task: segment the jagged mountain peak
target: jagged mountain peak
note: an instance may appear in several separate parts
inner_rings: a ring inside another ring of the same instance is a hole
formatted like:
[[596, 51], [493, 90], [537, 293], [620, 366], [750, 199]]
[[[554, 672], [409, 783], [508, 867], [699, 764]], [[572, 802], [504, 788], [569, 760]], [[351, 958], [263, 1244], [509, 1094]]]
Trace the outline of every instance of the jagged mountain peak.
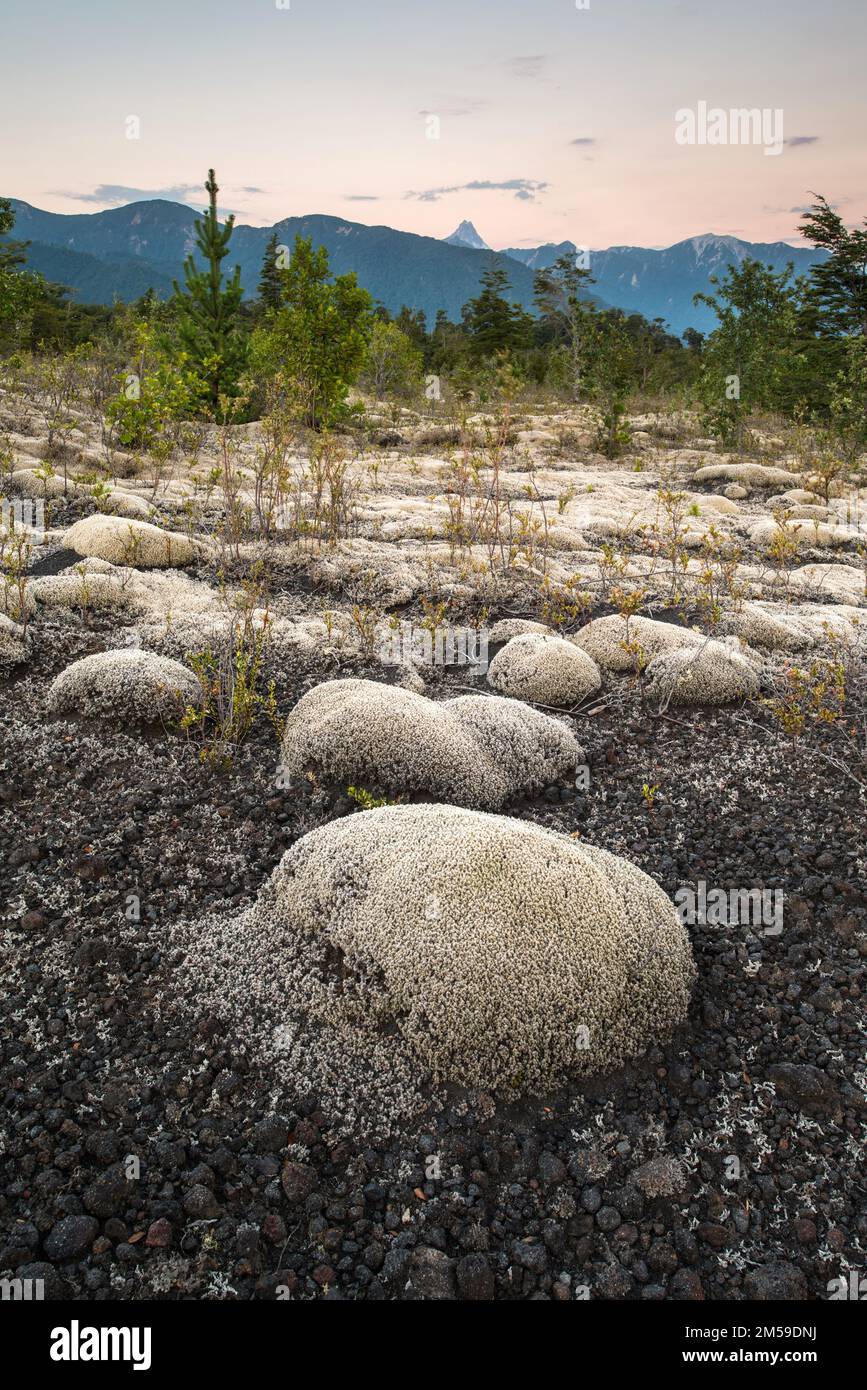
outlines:
[[472, 222], [464, 219], [452, 234], [443, 240], [448, 244], [468, 246], [480, 250], [491, 250], [488, 244], [483, 240]]

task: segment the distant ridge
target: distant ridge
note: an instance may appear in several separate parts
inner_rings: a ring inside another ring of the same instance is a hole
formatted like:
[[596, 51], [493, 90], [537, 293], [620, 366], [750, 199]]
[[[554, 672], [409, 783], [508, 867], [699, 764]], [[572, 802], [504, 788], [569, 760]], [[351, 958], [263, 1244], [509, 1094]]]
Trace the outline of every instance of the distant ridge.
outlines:
[[518, 261], [534, 271], [547, 269], [554, 265], [562, 256], [567, 255], [573, 256], [577, 254], [578, 249], [572, 241], [566, 241], [558, 244], [548, 243], [539, 247], [527, 249], [509, 248], [503, 250], [502, 254]]
[[[272, 227], [235, 226], [228, 265], [239, 264], [245, 296], [255, 296], [265, 250], [272, 233], [291, 248], [298, 233], [325, 247], [333, 274], [355, 271], [361, 284], [392, 313], [398, 313], [403, 305], [423, 310], [431, 328], [440, 308], [455, 322], [464, 304], [479, 293], [481, 277], [492, 261], [508, 272], [511, 299], [531, 311], [533, 307], [533, 271], [500, 254], [380, 226], [368, 226], [321, 214], [283, 219]], [[139, 297], [150, 285], [162, 298], [170, 295], [173, 279], [181, 278], [184, 258], [193, 250], [197, 213], [189, 207], [164, 200], [141, 201], [102, 212], [66, 215], [44, 211], [12, 198], [16, 216], [13, 237], [33, 242], [28, 251], [28, 267], [55, 281], [70, 285], [79, 301], [110, 303], [115, 298], [126, 301]]]
[[[590, 290], [609, 304], [652, 320], [661, 318], [679, 335], [691, 326], [707, 334], [716, 326], [716, 316], [707, 306], [693, 304], [694, 294], [713, 290], [709, 282], [711, 274], [723, 279], [728, 266], [738, 266], [749, 257], [780, 272], [791, 261], [796, 274], [806, 274], [811, 266], [826, 258], [826, 253], [809, 247], [793, 247], [785, 243], [749, 243], [730, 235], [707, 234], [692, 237], [665, 249], [619, 246], [589, 252], [589, 267], [594, 280]], [[551, 267], [562, 255], [577, 254], [578, 248], [570, 241], [528, 249], [507, 249], [502, 253], [535, 270]]]
[[[530, 311], [534, 308], [534, 272], [551, 266], [560, 256], [578, 252], [572, 241], [524, 249], [490, 250], [472, 223], [463, 221], [452, 236], [443, 240], [318, 214], [285, 219], [265, 229], [236, 224], [229, 265], [239, 264], [246, 297], [256, 294], [263, 255], [271, 234], [290, 247], [298, 233], [326, 248], [333, 274], [355, 271], [361, 284], [393, 314], [404, 305], [423, 311], [431, 328], [439, 310], [456, 322], [465, 303], [478, 294], [481, 278], [492, 263], [508, 271], [511, 298]], [[95, 213], [61, 214], [46, 212], [13, 198], [16, 219], [13, 237], [29, 241], [28, 266], [53, 281], [69, 285], [80, 302], [107, 303], [137, 299], [150, 287], [163, 299], [171, 295], [173, 279], [181, 277], [184, 259], [194, 247], [194, 227], [199, 215], [188, 206], [157, 198]], [[779, 271], [791, 260], [797, 274], [805, 274], [827, 253], [784, 243], [751, 243], [729, 235], [706, 234], [692, 237], [664, 249], [618, 246], [590, 252], [590, 268], [595, 280], [587, 296], [601, 304], [664, 320], [677, 335], [690, 326], [708, 333], [717, 322], [710, 308], [692, 304], [694, 293], [708, 291], [710, 275], [723, 276], [727, 267], [751, 257]]]
[[747, 259], [757, 260], [779, 272], [791, 261], [797, 275], [807, 273], [812, 266], [827, 258], [826, 252], [807, 247], [793, 247], [785, 243], [751, 243], [729, 235], [706, 234], [687, 239], [662, 250], [636, 247], [615, 247], [590, 253], [590, 268], [596, 282], [591, 289], [608, 302], [651, 319], [662, 318], [681, 334], [689, 325], [703, 332], [713, 331], [717, 319], [709, 307], [692, 304], [693, 294], [712, 291], [709, 281], [711, 274], [723, 279], [728, 266], [740, 266]]

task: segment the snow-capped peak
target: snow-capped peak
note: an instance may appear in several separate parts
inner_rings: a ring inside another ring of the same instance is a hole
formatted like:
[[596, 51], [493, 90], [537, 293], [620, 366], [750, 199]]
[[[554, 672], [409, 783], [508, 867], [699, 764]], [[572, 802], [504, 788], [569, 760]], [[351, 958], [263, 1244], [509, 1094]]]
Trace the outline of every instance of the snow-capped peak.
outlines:
[[464, 220], [450, 236], [444, 239], [448, 244], [469, 246], [474, 249], [487, 250], [491, 249], [481, 237], [471, 221]]

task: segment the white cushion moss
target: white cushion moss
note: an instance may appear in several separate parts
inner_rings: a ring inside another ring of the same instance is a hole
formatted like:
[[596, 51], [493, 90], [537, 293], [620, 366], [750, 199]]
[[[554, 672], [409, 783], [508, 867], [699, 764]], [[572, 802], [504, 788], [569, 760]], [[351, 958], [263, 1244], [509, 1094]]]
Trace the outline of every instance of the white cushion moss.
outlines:
[[[350, 634], [333, 622], [330, 633], [324, 621], [317, 618], [285, 619], [266, 609], [255, 609], [250, 616], [251, 631], [268, 652], [274, 667], [294, 678], [332, 665], [338, 652], [358, 650]], [[245, 620], [238, 611], [224, 610], [174, 614], [160, 622], [150, 622], [137, 627], [138, 639], [144, 648], [181, 661], [206, 651], [216, 654], [226, 650], [241, 637]]]
[[606, 1071], [664, 1041], [684, 1022], [695, 973], [688, 936], [666, 894], [650, 877], [620, 857], [526, 822], [440, 805], [386, 807], [354, 815], [311, 832], [288, 851], [254, 906], [243, 918], [217, 917], [196, 926], [185, 968], [198, 994], [244, 1029], [272, 1034], [278, 1024], [291, 1044], [290, 1064], [338, 1085], [351, 1081], [356, 1056], [379, 1071], [379, 1088], [407, 1075], [501, 1091], [538, 1093], [578, 1076]]
[[851, 565], [814, 563], [802, 566], [787, 575], [779, 576], [778, 583], [783, 586], [788, 585], [803, 592], [815, 591], [843, 604], [861, 606], [867, 603], [867, 577], [864, 570]]
[[39, 477], [34, 469], [21, 469], [13, 471], [8, 481], [8, 485], [11, 495], [31, 499], [55, 499], [65, 496], [74, 497], [80, 494], [81, 490], [70, 478], [65, 483], [62, 473]]
[[719, 705], [758, 695], [760, 685], [760, 665], [753, 654], [748, 655], [743, 651], [720, 641], [705, 639], [698, 647], [666, 652], [652, 660], [647, 669], [649, 696], [663, 705], [684, 706], [702, 706]]
[[103, 508], [110, 514], [115, 516], [147, 520], [151, 513], [151, 508], [147, 500], [138, 494], [116, 489], [102, 502]]
[[566, 724], [516, 701], [493, 696], [468, 696], [437, 702], [410, 690], [365, 680], [348, 679], [323, 683], [303, 696], [286, 721], [281, 763], [288, 774], [298, 776], [311, 769], [340, 784], [384, 787], [398, 793], [420, 792], [474, 807], [498, 809], [511, 795], [536, 791], [582, 764], [585, 754]]
[[740, 510], [735, 500], [723, 495], [713, 494], [709, 495], [701, 494], [691, 494], [689, 500], [691, 505], [696, 505], [701, 513], [712, 512], [721, 515], [738, 515]]
[[[641, 657], [645, 663], [666, 652], [699, 646], [705, 639], [703, 635], [691, 629], [637, 615], [628, 619], [618, 614], [591, 620], [571, 640], [605, 671], [622, 672], [635, 670], [637, 658]], [[637, 645], [641, 651], [628, 650]]]
[[52, 683], [48, 696], [49, 711], [56, 715], [76, 713], [89, 717], [107, 717], [145, 723], [168, 722], [177, 720], [187, 705], [200, 703], [201, 688], [193, 672], [179, 663], [149, 652], [133, 649], [107, 651], [80, 659], [65, 669]]
[[553, 634], [525, 633], [512, 638], [491, 662], [487, 678], [490, 685], [508, 697], [556, 707], [574, 706], [598, 691], [601, 685], [601, 674], [594, 661], [579, 647]]
[[195, 561], [199, 552], [195, 542], [181, 533], [169, 532], [147, 522], [96, 513], [77, 522], [65, 532], [63, 540], [64, 546], [83, 556], [93, 556], [117, 565], [124, 565], [139, 568], [162, 567], [183, 567]]
[[16, 624], [21, 623], [25, 618], [29, 620], [35, 610], [33, 595], [33, 581], [26, 581], [23, 592], [19, 589], [18, 582], [4, 582], [0, 579], [0, 613], [10, 619]]
[[784, 509], [786, 521], [811, 521], [824, 523], [834, 519], [826, 506], [819, 504], [810, 505], [804, 504], [797, 504]]
[[[161, 622], [151, 622], [138, 626], [137, 634], [142, 646], [164, 656], [183, 661], [194, 655], [210, 651], [215, 654], [226, 649], [238, 639], [241, 631], [241, 615], [223, 611], [170, 614]], [[255, 610], [251, 617], [254, 632], [267, 637], [273, 630], [274, 624], [264, 610]]]
[[816, 494], [802, 488], [793, 488], [767, 499], [767, 506], [773, 511], [780, 509], [784, 510], [793, 506], [816, 505], [821, 504], [821, 498]]
[[863, 611], [852, 605], [836, 604], [805, 604], [786, 611], [786, 619], [790, 619], [806, 632], [817, 646], [824, 646], [841, 640], [848, 645], [863, 644], [867, 630], [867, 623]]
[[814, 638], [807, 624], [791, 613], [777, 606], [752, 601], [743, 603], [739, 611], [725, 614], [724, 620], [725, 630], [752, 645], [772, 650], [792, 651], [810, 647], [814, 644]]
[[779, 519], [763, 518], [750, 529], [750, 539], [753, 544], [766, 548], [784, 534], [794, 538], [805, 547], [838, 547], [857, 541], [861, 533], [857, 527], [829, 523], [828, 521], [785, 518], [780, 515]]
[[[843, 638], [846, 642], [854, 642], [860, 637], [867, 624], [859, 608], [849, 605], [819, 604], [779, 604], [768, 602], [751, 601], [743, 603], [739, 611], [726, 613], [722, 619], [725, 631], [738, 637], [744, 643], [771, 651], [799, 651], [826, 643], [833, 637]], [[744, 652], [749, 657], [749, 649]]]
[[30, 639], [23, 626], [15, 622], [4, 614], [0, 613], [0, 672], [6, 674], [14, 667], [23, 663], [27, 660]]
[[544, 635], [553, 633], [551, 627], [539, 622], [517, 618], [505, 618], [497, 621], [490, 630], [489, 637], [490, 643], [494, 645], [510, 641], [513, 637], [530, 633], [535, 633]]
[[752, 488], [764, 488], [777, 487], [785, 489], [798, 486], [801, 481], [799, 476], [787, 470], [772, 466], [755, 463], [719, 463], [702, 467], [695, 473], [693, 481], [700, 483], [721, 480], [742, 484]]
[[86, 612], [115, 612], [120, 615], [133, 616], [145, 613], [148, 609], [148, 596], [135, 581], [124, 575], [87, 570], [81, 573], [65, 572], [59, 575], [38, 578], [31, 583], [30, 592], [37, 608], [77, 609]]
[[640, 616], [634, 616], [628, 621], [620, 615], [612, 615], [587, 624], [573, 639], [604, 669], [616, 672], [634, 671], [638, 662], [644, 667], [649, 683], [649, 693], [661, 703], [708, 705], [721, 704], [758, 693], [761, 661], [756, 654], [733, 638], [723, 641], [709, 638], [700, 632]]

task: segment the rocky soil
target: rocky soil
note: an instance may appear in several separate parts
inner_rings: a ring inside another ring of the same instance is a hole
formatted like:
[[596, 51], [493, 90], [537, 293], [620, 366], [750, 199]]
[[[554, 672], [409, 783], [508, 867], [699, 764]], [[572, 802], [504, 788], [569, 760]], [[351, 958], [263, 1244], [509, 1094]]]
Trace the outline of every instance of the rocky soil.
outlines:
[[[584, 838], [633, 861], [673, 896], [684, 883], [783, 890], [786, 922], [780, 935], [758, 935], [740, 927], [689, 925], [698, 976], [686, 1029], [622, 1071], [543, 1097], [511, 1099], [456, 1089], [429, 1096], [428, 1111], [394, 1131], [385, 1115], [352, 1132], [298, 1074], [288, 1087], [214, 1011], [176, 989], [179, 925], [250, 904], [286, 849], [312, 828], [360, 811], [344, 789], [303, 780], [279, 788], [277, 739], [262, 719], [227, 767], [200, 759], [198, 744], [164, 728], [47, 715], [49, 682], [75, 659], [118, 644], [117, 615], [47, 610], [34, 622], [31, 656], [0, 687], [3, 1013], [0, 1019], [0, 1276], [44, 1278], [47, 1296], [90, 1300], [193, 1299], [736, 1300], [827, 1299], [830, 1281], [866, 1268], [864, 991], [867, 950], [863, 787], [822, 727], [790, 741], [760, 702], [654, 713], [632, 676], [612, 677], [574, 720], [591, 772], [587, 789], [568, 781], [507, 804], [503, 813]], [[300, 615], [352, 603], [351, 587], [326, 589], [321, 575], [275, 569], [270, 597], [278, 611]], [[487, 689], [481, 676], [425, 671], [429, 696]], [[273, 669], [281, 709], [324, 675]], [[60, 573], [73, 561], [55, 532], [35, 557], [34, 574]], [[327, 674], [384, 678], [382, 668], [360, 656], [330, 659]], [[538, 606], [512, 592], [490, 616], [540, 618]], [[863, 682], [849, 689], [848, 719], [867, 719]], [[89, 509], [78, 500], [51, 520], [61, 530]], [[205, 584], [216, 580], [206, 560], [192, 570]], [[820, 550], [814, 558], [839, 564], [840, 554]], [[420, 611], [412, 598], [399, 605], [402, 616]]]

